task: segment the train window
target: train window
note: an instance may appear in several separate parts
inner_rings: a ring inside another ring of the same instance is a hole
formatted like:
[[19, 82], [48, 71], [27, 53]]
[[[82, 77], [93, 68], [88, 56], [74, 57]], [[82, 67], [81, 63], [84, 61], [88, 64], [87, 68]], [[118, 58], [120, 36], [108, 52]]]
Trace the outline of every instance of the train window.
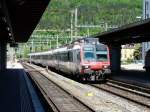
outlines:
[[57, 56], [57, 60], [60, 60], [60, 53], [58, 53]]
[[84, 52], [84, 58], [87, 59], [93, 59], [94, 57], [94, 53], [92, 52]]
[[61, 53], [59, 53], [59, 59], [61, 62]]
[[64, 54], [62, 52], [61, 59], [63, 62], [64, 60]]
[[51, 58], [51, 54], [49, 54], [48, 57], [49, 61]]
[[56, 59], [56, 54], [54, 54], [54, 58], [56, 61], [57, 57]]
[[46, 60], [48, 60], [48, 55], [46, 55]]
[[60, 60], [63, 61], [63, 53], [61, 53], [60, 56]]
[[43, 55], [42, 54], [41, 59], [44, 59], [45, 61], [45, 55]]
[[68, 55], [66, 51], [64, 54], [64, 61], [66, 61], [67, 63], [68, 59]]
[[51, 56], [51, 60], [53, 60], [53, 53]]
[[71, 51], [69, 51], [69, 61], [72, 62], [73, 62], [73, 52]]

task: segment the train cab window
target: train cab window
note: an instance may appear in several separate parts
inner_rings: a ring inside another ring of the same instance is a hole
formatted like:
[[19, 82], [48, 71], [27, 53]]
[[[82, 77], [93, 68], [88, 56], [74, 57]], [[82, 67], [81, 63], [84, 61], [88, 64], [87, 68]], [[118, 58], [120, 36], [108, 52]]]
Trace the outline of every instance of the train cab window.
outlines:
[[84, 52], [84, 58], [85, 60], [89, 60], [94, 59], [94, 53], [92, 52]]
[[83, 47], [83, 57], [84, 61], [95, 61], [96, 60], [95, 53], [94, 46], [87, 46]]
[[98, 61], [107, 61], [107, 54], [96, 54], [97, 60]]

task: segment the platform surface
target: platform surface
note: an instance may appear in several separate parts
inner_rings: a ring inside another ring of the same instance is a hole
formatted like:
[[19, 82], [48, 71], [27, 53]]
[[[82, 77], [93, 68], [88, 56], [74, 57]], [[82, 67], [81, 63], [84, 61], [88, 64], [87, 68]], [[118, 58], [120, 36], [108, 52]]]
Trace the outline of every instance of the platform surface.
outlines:
[[0, 105], [0, 112], [22, 112], [20, 111], [29, 112], [34, 112], [31, 94], [28, 92], [30, 91], [28, 86], [29, 81], [27, 81], [27, 77], [21, 64], [16, 62], [10, 62], [12, 61], [8, 62], [7, 63], [7, 69], [3, 71], [0, 72]]
[[7, 69], [23, 69], [23, 66], [19, 63], [16, 61], [8, 61], [7, 64]]

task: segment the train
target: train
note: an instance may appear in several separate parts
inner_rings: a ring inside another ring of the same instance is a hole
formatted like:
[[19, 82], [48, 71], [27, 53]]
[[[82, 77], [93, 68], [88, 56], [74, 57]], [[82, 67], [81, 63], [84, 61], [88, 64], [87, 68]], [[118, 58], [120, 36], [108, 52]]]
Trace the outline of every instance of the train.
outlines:
[[105, 45], [101, 43], [99, 43], [97, 39], [89, 38], [86, 38], [78, 40], [72, 42], [71, 44], [55, 49], [44, 52], [32, 53], [29, 54], [30, 59], [30, 63], [31, 62], [35, 64], [40, 64], [43, 66], [47, 66], [53, 68], [66, 74], [74, 76], [82, 80], [83, 81], [88, 81], [86, 80], [92, 81], [96, 81], [105, 80], [106, 78], [106, 74], [108, 74], [111, 72], [110, 69], [110, 57], [109, 50], [108, 46]]
[[145, 63], [143, 68], [147, 71], [145, 72], [150, 72], [150, 48], [146, 53], [145, 59]]

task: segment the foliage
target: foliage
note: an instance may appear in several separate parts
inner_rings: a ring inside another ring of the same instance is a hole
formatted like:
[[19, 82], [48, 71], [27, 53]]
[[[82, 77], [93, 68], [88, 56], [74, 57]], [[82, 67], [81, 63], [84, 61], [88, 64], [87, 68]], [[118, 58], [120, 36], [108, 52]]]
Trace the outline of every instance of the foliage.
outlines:
[[135, 50], [133, 54], [134, 58], [134, 60], [140, 60], [141, 54], [141, 45], [140, 44], [136, 44], [135, 46]]
[[40, 29], [66, 29], [70, 27], [71, 10], [74, 10], [76, 7], [78, 10], [78, 24], [93, 24], [97, 25], [101, 23], [102, 22], [106, 22], [110, 25], [115, 25], [119, 26], [124, 25], [130, 23], [134, 21], [137, 21], [136, 16], [142, 16], [142, 0], [98, 0], [55, 0], [51, 0], [51, 2], [47, 8], [37, 28]]
[[[138, 16], [142, 16], [142, 0], [92, 0], [51, 0], [51, 1], [36, 28], [37, 29], [50, 29], [60, 31], [65, 30], [71, 28], [71, 11], [73, 11], [76, 7], [78, 11], [78, 17], [77, 15], [78, 21], [77, 25], [99, 25], [104, 22], [105, 23], [112, 26], [114, 25], [119, 27], [120, 26], [131, 23], [139, 20], [135, 18]], [[43, 32], [33, 32], [34, 35], [64, 35], [64, 37], [70, 35], [70, 33], [64, 31], [60, 33], [61, 32], [55, 32], [45, 31]], [[38, 51], [47, 50], [49, 49], [46, 45], [42, 44], [38, 45], [34, 44], [36, 46], [33, 48], [35, 52]], [[104, 30], [103, 28], [89, 28], [89, 34], [92, 35], [101, 32], [105, 31]], [[86, 36], [87, 34], [87, 28], [78, 28], [77, 30], [78, 35], [82, 36]], [[65, 44], [67, 42], [71, 40], [67, 38], [66, 39], [62, 38], [64, 39], [59, 39], [59, 45]], [[52, 39], [51, 47], [56, 47], [56, 39]], [[40, 42], [41, 38], [45, 38], [44, 36], [42, 37], [37, 37], [36, 40]], [[25, 54], [29, 51], [24, 51]], [[29, 46], [31, 47], [31, 43]], [[74, 24], [73, 23], [73, 28], [74, 26]], [[73, 22], [74, 22], [74, 18], [73, 20]]]
[[129, 64], [133, 62], [133, 59], [127, 58], [126, 63]]

